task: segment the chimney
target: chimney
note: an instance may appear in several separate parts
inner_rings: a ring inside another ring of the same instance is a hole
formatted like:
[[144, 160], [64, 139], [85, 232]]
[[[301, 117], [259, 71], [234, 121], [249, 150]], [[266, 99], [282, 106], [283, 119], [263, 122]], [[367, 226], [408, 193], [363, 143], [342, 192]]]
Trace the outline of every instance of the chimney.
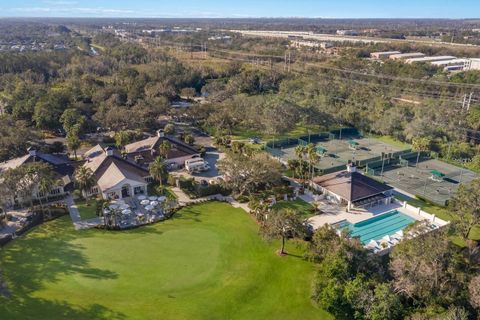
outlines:
[[163, 130], [159, 129], [161, 130], [157, 130], [157, 136], [160, 137], [164, 137], [164, 135], [165, 135]]
[[351, 173], [356, 172], [356, 168], [354, 164], [352, 163], [348, 163], [347, 166], [347, 172]]
[[32, 147], [27, 148], [27, 150], [30, 156], [36, 157], [35, 156], [37, 155], [37, 151], [36, 148], [31, 146]]
[[107, 147], [105, 150], [107, 156], [113, 156], [114, 148], [112, 147]]

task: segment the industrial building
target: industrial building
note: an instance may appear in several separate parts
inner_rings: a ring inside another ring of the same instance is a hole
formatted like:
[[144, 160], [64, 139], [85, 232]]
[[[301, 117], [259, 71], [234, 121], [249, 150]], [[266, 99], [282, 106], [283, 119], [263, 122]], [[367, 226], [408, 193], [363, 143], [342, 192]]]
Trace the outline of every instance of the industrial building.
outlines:
[[435, 62], [442, 61], [446, 61], [456, 59], [456, 57], [452, 56], [432, 56], [430, 57], [424, 57], [410, 58], [405, 60], [406, 63], [428, 62], [432, 63]]
[[413, 58], [418, 58], [425, 57], [425, 54], [419, 52], [416, 52], [412, 53], [406, 53], [394, 54], [389, 57], [390, 59], [395, 60], [403, 60]]
[[468, 59], [468, 61], [465, 66], [465, 70], [469, 71], [470, 70], [480, 70], [480, 58], [474, 58], [472, 59]]
[[374, 52], [370, 54], [370, 57], [374, 59], [387, 59], [391, 57], [389, 56], [401, 54], [401, 52], [399, 51], [387, 51], [383, 52]]

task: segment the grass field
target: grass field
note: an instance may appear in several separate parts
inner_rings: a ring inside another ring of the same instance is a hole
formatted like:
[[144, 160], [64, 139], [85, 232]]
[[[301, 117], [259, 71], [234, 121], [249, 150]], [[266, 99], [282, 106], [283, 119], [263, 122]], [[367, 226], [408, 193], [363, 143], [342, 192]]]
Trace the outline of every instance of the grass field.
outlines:
[[78, 201], [78, 200], [74, 202], [76, 204], [80, 214], [82, 220], [88, 219], [95, 218], [97, 217], [96, 212], [96, 200], [89, 200], [88, 203], [85, 201]]
[[309, 218], [315, 214], [310, 211], [313, 208], [312, 205], [299, 198], [298, 199], [291, 201], [280, 201], [273, 205], [272, 208], [277, 210], [284, 209], [293, 209], [299, 211], [305, 218]]
[[327, 313], [312, 306], [309, 298], [314, 266], [300, 258], [302, 251], [301, 246], [289, 240], [287, 249], [292, 255], [279, 258], [275, 253], [279, 243], [267, 243], [259, 238], [257, 224], [244, 211], [222, 203], [208, 203], [183, 209], [172, 219], [159, 224], [127, 231], [116, 232], [97, 230], [74, 231], [68, 216], [36, 228], [28, 234], [13, 241], [0, 252], [1, 269], [11, 294], [10, 298], [0, 298], [0, 319], [212, 319], [332, 319]]

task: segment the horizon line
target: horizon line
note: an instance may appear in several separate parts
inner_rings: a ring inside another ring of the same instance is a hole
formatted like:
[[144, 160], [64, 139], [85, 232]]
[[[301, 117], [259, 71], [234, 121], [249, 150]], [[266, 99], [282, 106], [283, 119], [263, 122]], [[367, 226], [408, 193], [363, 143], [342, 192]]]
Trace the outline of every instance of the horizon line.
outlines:
[[480, 17], [466, 17], [458, 18], [436, 17], [359, 17], [354, 18], [344, 17], [319, 17], [297, 16], [267, 16], [263, 17], [257, 16], [249, 16], [241, 17], [235, 16], [213, 17], [198, 17], [180, 16], [176, 17], [166, 16], [0, 16], [0, 19], [27, 19], [31, 18], [38, 19], [58, 18], [75, 19], [96, 19], [100, 18], [107, 19], [197, 19], [201, 20], [210, 19], [233, 19], [237, 20], [246, 19], [285, 19], [294, 20], [299, 19], [322, 20], [403, 20], [401, 19], [408, 20], [480, 20]]

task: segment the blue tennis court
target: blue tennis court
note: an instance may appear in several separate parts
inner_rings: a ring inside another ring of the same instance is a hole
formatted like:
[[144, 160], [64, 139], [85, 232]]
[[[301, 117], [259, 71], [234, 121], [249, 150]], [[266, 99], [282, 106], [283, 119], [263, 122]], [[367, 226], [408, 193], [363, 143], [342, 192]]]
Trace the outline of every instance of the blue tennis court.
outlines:
[[370, 240], [379, 240], [387, 235], [392, 235], [398, 231], [402, 230], [407, 226], [416, 221], [415, 219], [396, 210], [390, 212], [353, 224], [347, 221], [341, 222], [337, 227], [344, 229], [348, 229], [351, 233], [351, 237], [358, 237], [363, 244], [367, 244]]

